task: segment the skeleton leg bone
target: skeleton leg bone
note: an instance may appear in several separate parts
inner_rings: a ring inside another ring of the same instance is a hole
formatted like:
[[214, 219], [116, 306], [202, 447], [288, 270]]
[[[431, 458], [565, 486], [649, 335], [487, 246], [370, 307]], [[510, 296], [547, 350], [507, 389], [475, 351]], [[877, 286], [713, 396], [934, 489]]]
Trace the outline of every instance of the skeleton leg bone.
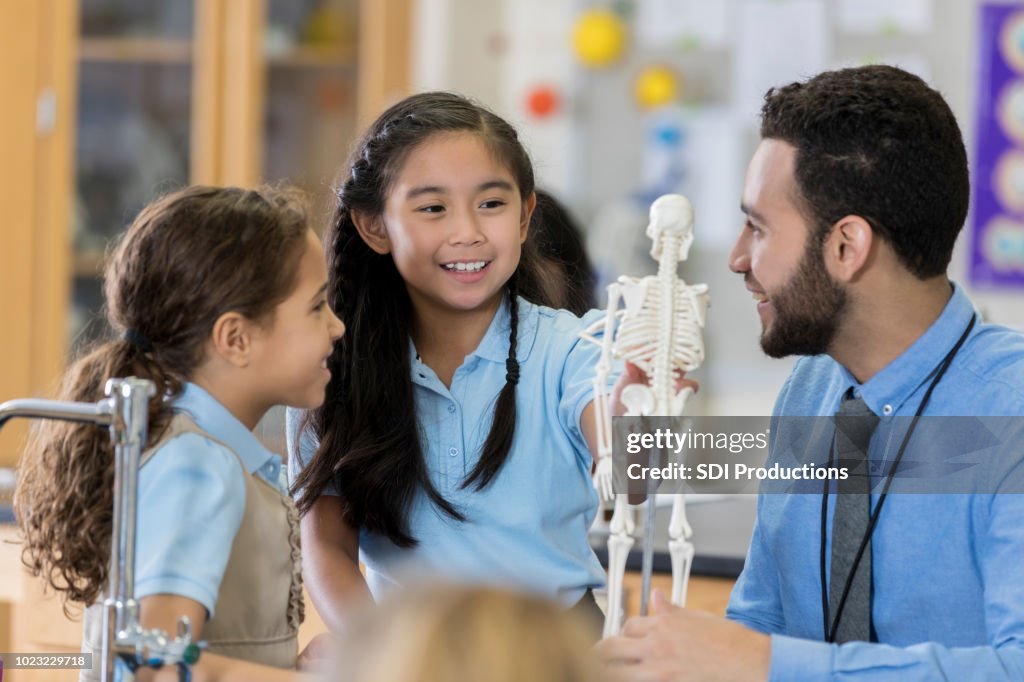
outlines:
[[607, 638], [618, 634], [622, 627], [624, 612], [622, 595], [624, 574], [628, 554], [634, 543], [633, 533], [635, 529], [632, 511], [629, 507], [626, 494], [617, 494], [615, 498], [615, 506], [611, 522], [611, 533], [608, 539], [608, 607], [606, 612], [603, 636]]
[[695, 548], [690, 539], [692, 535], [692, 530], [687, 521], [685, 509], [685, 495], [679, 494], [674, 497], [671, 519], [669, 526], [669, 548], [671, 559], [673, 583], [671, 603], [680, 606], [685, 606], [690, 573], [695, 552]]

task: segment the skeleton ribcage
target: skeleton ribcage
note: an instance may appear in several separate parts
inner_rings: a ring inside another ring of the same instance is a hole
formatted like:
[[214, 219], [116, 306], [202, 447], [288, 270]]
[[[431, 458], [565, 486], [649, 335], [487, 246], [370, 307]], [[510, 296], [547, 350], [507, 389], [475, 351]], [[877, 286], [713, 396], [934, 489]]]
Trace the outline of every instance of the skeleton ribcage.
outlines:
[[[620, 280], [627, 286], [641, 287], [646, 283], [646, 295], [638, 313], [633, 313], [627, 308], [619, 311], [620, 322], [612, 350], [616, 358], [629, 361], [638, 366], [650, 376], [653, 368], [653, 361], [657, 351], [656, 341], [659, 336], [661, 322], [660, 315], [661, 287], [658, 278], [651, 276], [640, 280]], [[677, 280], [675, 289], [673, 341], [671, 351], [671, 365], [674, 370], [691, 371], [702, 363], [704, 356], [704, 346], [701, 333], [703, 313], [695, 308], [693, 299], [697, 299], [697, 305], [705, 305], [706, 287], [702, 286], [693, 287]]]

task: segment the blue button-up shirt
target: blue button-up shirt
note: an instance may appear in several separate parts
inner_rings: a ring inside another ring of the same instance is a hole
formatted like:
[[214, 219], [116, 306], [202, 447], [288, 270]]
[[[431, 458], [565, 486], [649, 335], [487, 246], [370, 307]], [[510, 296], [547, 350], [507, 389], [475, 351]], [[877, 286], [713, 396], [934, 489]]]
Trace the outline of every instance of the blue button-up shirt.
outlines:
[[[216, 600], [235, 536], [240, 528], [245, 508], [246, 490], [245, 473], [258, 475], [282, 491], [286, 491], [281, 457], [268, 451], [252, 433], [207, 391], [189, 382], [172, 407], [187, 414], [199, 427], [224, 444], [219, 444], [192, 432], [181, 434], [165, 442], [140, 469], [138, 481], [138, 511], [135, 585], [137, 598], [164, 593], [188, 597], [202, 604], [212, 618]], [[245, 471], [239, 466], [239, 460], [224, 445], [233, 449], [243, 463]], [[278, 551], [290, 551], [287, 546]]]
[[[495, 399], [504, 385], [509, 347], [509, 306], [501, 305], [477, 349], [465, 358], [447, 389], [431, 368], [420, 361], [411, 342], [409, 351], [415, 403], [426, 464], [434, 487], [467, 516], [463, 524], [441, 514], [420, 490], [410, 508], [409, 529], [419, 543], [415, 548], [400, 549], [382, 535], [360, 531], [360, 558], [367, 568], [367, 583], [375, 596], [410, 579], [436, 577], [524, 589], [561, 600], [568, 605], [580, 600], [586, 590], [604, 584], [604, 573], [586, 537], [599, 502], [590, 477], [592, 458], [580, 428], [580, 415], [593, 398], [592, 381], [601, 349], [578, 338], [578, 332], [604, 315], [594, 310], [581, 320], [568, 312], [541, 308], [519, 298], [520, 321], [517, 354], [521, 369], [516, 394], [517, 423], [512, 449], [502, 469], [485, 490], [459, 487], [476, 463], [492, 422]], [[289, 466], [292, 480], [317, 447], [308, 432], [304, 434], [294, 466]], [[299, 412], [288, 411], [289, 452], [293, 454]], [[325, 494], [339, 494], [332, 487]]]
[[[871, 539], [873, 574], [872, 619], [879, 643], [853, 642], [840, 645], [824, 643], [819, 560], [821, 497], [813, 494], [762, 494], [747, 563], [734, 589], [726, 615], [772, 637], [771, 680], [975, 680], [1024, 679], [1024, 494], [890, 494]], [[775, 416], [834, 415], [845, 392], [852, 387], [882, 421], [914, 415], [938, 365], [964, 332], [975, 309], [962, 290], [957, 287], [940, 317], [909, 349], [862, 385], [839, 363], [825, 355], [799, 359], [775, 406]], [[935, 390], [924, 414], [936, 416], [1024, 416], [1024, 336], [1003, 327], [977, 323]], [[879, 437], [872, 440], [868, 456], [878, 458]], [[913, 457], [914, 439], [907, 448], [907, 458]], [[872, 509], [877, 502], [877, 487], [871, 497]], [[831, 556], [830, 542], [826, 544], [826, 558]]]

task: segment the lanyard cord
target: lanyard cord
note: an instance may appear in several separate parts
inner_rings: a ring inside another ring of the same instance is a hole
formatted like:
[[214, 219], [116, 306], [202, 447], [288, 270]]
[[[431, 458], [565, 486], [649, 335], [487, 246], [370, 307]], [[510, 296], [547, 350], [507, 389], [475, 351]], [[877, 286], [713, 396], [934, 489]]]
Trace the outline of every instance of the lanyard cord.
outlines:
[[[869, 520], [868, 526], [861, 540], [848, 575], [830, 628], [830, 614], [828, 592], [826, 584], [826, 552], [828, 500], [830, 483], [827, 478], [824, 482], [821, 511], [820, 554], [820, 577], [824, 636], [826, 642], [833, 643], [838, 630], [839, 623], [858, 567], [875, 528], [894, 476], [919, 419], [929, 402], [932, 394], [970, 333], [976, 321], [976, 316], [972, 314], [971, 320], [959, 339], [940, 364], [936, 375], [929, 386], [915, 414], [894, 461], [886, 477], [885, 484]], [[832, 465], [834, 452], [830, 448], [828, 466]]]

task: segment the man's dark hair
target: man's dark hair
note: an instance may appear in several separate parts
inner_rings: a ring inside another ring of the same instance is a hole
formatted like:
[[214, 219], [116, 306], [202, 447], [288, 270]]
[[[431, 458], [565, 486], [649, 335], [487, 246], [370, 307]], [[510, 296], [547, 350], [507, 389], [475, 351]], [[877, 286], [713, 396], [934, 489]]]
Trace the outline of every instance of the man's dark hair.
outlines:
[[803, 209], [816, 227], [816, 238], [823, 240], [832, 226], [845, 215], [857, 215], [867, 220], [875, 232], [891, 245], [902, 264], [921, 280], [945, 273], [970, 203], [967, 157], [960, 129], [945, 99], [920, 78], [895, 67], [876, 65], [825, 72], [808, 80], [769, 90], [762, 111], [761, 137], [785, 141], [796, 148], [795, 179]]

